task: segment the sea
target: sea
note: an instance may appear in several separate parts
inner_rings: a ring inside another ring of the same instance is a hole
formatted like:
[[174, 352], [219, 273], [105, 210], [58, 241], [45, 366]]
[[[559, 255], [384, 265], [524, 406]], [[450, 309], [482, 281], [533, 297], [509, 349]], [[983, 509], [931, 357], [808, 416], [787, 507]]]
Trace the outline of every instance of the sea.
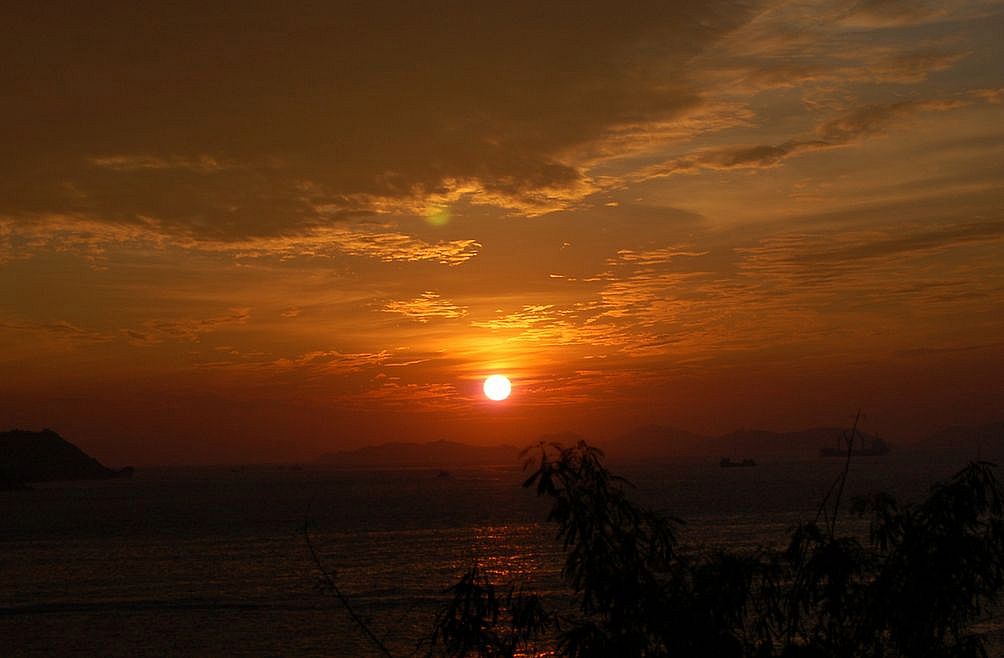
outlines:
[[[378, 656], [334, 595], [317, 587], [321, 567], [329, 573], [353, 609], [396, 656], [423, 655], [426, 638], [448, 596], [446, 589], [474, 564], [496, 581], [517, 581], [550, 597], [560, 592], [561, 548], [547, 519], [548, 503], [520, 485], [527, 475], [516, 465], [454, 469], [343, 469], [313, 465], [258, 465], [238, 467], [142, 467], [129, 479], [35, 485], [28, 491], [0, 492], [0, 656]], [[781, 545], [792, 526], [812, 519], [843, 465], [840, 459], [766, 460], [751, 468], [721, 468], [717, 459], [692, 458], [610, 466], [629, 480], [633, 499], [683, 520], [678, 539], [684, 547]], [[902, 500], [919, 500], [934, 482], [949, 476], [965, 463], [894, 455], [853, 460], [843, 500], [875, 490], [890, 491]], [[839, 522], [850, 532], [863, 532], [861, 523], [843, 513]]]

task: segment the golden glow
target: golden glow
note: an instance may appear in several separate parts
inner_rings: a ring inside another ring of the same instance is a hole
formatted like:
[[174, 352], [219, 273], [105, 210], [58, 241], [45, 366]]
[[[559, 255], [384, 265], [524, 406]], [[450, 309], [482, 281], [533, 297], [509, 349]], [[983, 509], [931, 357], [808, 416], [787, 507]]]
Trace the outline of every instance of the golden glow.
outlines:
[[510, 380], [505, 376], [498, 374], [494, 374], [485, 379], [483, 386], [484, 394], [490, 399], [494, 401], [499, 401], [504, 400], [509, 397], [512, 388]]
[[445, 206], [437, 205], [429, 205], [425, 211], [425, 218], [426, 222], [433, 226], [444, 226], [451, 220], [451, 214], [449, 208]]
[[[667, 1], [573, 12], [542, 3], [529, 30], [524, 13], [505, 2], [446, 3], [434, 13], [403, 4], [316, 2], [310, 11], [288, 12], [278, 3], [245, 3], [235, 13], [188, 3], [148, 3], [143, 12], [88, 12], [68, 4], [58, 17], [25, 14], [9, 47], [18, 103], [0, 103], [5, 147], [25, 162], [0, 178], [0, 429], [52, 427], [110, 463], [295, 461], [392, 437], [518, 444], [540, 434], [575, 431], [601, 443], [635, 427], [657, 423], [717, 435], [742, 427], [844, 426], [860, 402], [889, 439], [927, 436], [931, 427], [999, 422], [1004, 313], [1004, 248], [1000, 163], [1004, 161], [1004, 93], [998, 64], [1000, 6], [973, 2], [847, 2], [824, 21], [800, 4]], [[478, 383], [496, 372], [519, 384], [512, 403], [478, 396]], [[74, 49], [101, 32], [102, 57], [79, 57]], [[566, 55], [588, 46], [594, 57], [570, 68]], [[134, 57], [138, 41], [157, 58]], [[88, 121], [81, 121], [80, 94], [86, 93]], [[192, 76], [190, 62], [213, 62]], [[197, 107], [198, 121], [175, 121]]]

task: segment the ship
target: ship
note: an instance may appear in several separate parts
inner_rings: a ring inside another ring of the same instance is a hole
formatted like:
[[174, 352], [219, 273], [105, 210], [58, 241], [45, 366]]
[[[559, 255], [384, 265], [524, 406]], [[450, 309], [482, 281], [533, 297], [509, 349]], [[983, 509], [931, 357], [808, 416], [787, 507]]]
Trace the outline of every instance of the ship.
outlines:
[[721, 468], [750, 467], [756, 466], [756, 462], [752, 459], [747, 458], [740, 461], [734, 461], [727, 457], [723, 457], [719, 463]]

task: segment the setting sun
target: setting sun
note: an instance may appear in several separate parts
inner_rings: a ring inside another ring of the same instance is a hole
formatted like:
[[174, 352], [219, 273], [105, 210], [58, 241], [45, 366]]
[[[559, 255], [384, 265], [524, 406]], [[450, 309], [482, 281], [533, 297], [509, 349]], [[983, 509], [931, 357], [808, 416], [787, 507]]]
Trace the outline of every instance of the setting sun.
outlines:
[[495, 374], [485, 379], [483, 386], [484, 394], [490, 399], [494, 401], [499, 401], [504, 400], [509, 397], [512, 388], [510, 380], [503, 375]]

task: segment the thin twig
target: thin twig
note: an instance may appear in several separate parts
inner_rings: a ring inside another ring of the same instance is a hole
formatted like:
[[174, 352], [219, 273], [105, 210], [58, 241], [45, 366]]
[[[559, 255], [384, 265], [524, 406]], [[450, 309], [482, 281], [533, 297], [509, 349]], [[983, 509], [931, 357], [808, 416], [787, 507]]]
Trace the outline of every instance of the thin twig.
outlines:
[[379, 638], [373, 632], [365, 621], [355, 611], [346, 597], [337, 585], [333, 576], [326, 570], [315, 549], [309, 533], [309, 517], [310, 509], [313, 499], [308, 504], [303, 527], [305, 540], [313, 562], [321, 574], [321, 578], [326, 588], [330, 590], [368, 640], [387, 658], [393, 658], [393, 655]]
[[830, 522], [829, 533], [831, 541], [834, 538], [835, 528], [839, 512], [839, 508], [845, 483], [848, 476], [853, 450], [854, 441], [857, 434], [857, 429], [861, 413], [860, 408], [856, 415], [853, 427], [848, 442], [848, 449], [843, 471], [839, 479], [839, 483], [833, 509], [833, 515]]

